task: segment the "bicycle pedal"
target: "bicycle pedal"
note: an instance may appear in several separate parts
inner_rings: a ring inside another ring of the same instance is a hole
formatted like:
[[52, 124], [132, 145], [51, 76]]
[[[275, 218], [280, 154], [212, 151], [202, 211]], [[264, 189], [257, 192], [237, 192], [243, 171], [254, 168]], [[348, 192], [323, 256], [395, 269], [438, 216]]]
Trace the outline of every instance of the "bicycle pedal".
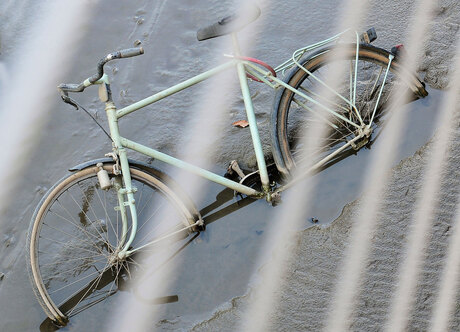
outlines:
[[236, 160], [232, 160], [229, 165], [227, 170], [227, 174], [232, 175], [234, 174], [234, 171], [241, 179], [245, 177], [245, 175], [244, 173], [239, 166], [237, 161]]

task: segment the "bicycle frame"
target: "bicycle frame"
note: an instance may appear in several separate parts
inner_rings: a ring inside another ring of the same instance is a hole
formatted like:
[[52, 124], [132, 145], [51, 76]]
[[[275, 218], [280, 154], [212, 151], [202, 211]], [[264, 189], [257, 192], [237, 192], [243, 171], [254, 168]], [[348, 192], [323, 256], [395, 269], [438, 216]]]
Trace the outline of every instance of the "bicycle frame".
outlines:
[[[114, 143], [114, 151], [119, 157], [123, 177], [124, 187], [118, 188], [120, 208], [124, 233], [121, 238], [126, 239], [128, 227], [127, 208], [128, 206], [132, 219], [132, 228], [127, 241], [120, 241], [124, 248], [119, 248], [118, 256], [122, 259], [138, 249], [128, 250], [133, 241], [137, 231], [137, 215], [134, 197], [135, 188], [132, 187], [126, 148], [130, 149], [197, 175], [248, 196], [259, 198], [265, 198], [268, 202], [272, 199], [266, 163], [264, 157], [252, 101], [249, 90], [246, 72], [273, 88], [277, 88], [281, 86], [292, 91], [303, 98], [324, 109], [332, 115], [354, 126], [360, 134], [348, 142], [333, 154], [326, 157], [304, 173], [309, 174], [313, 168], [317, 168], [351, 145], [351, 146], [365, 135], [362, 131], [364, 124], [360, 117], [360, 124], [354, 123], [323, 104], [292, 87], [273, 75], [270, 71], [264, 70], [249, 61], [240, 58], [240, 51], [238, 41], [235, 32], [232, 37], [234, 54], [228, 62], [207, 71], [123, 108], [118, 110], [111, 99], [106, 100], [106, 109], [111, 136]], [[118, 120], [122, 117], [210, 78], [219, 73], [232, 67], [236, 67], [245, 106], [262, 186], [262, 191], [258, 191], [241, 183], [236, 182], [146, 146], [123, 137], [119, 134]], [[337, 40], [344, 32], [331, 38], [295, 51], [293, 57], [276, 68], [275, 72], [283, 71], [292, 66], [296, 65], [306, 71], [298, 62], [301, 56], [306, 52]], [[335, 91], [331, 91], [343, 99], [359, 114], [354, 104], [354, 97], [351, 93], [349, 101]], [[109, 84], [108, 78], [105, 74], [96, 84]], [[312, 77], [331, 90], [333, 89], [312, 74]], [[289, 186], [283, 186], [276, 189], [275, 194], [285, 190]], [[390, 58], [386, 74], [389, 70], [392, 58]], [[353, 90], [356, 91], [356, 76]], [[193, 228], [195, 224], [184, 228]], [[359, 41], [356, 46], [359, 48]], [[353, 84], [351, 79], [349, 84]]]

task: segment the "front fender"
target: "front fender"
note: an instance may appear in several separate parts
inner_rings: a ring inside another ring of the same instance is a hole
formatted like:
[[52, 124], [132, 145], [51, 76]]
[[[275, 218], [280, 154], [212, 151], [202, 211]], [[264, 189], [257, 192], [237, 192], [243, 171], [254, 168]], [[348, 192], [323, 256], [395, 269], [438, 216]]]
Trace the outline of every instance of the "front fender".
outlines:
[[[110, 163], [114, 163], [113, 159], [108, 157], [106, 158], [101, 158], [92, 160], [79, 164], [68, 169], [71, 172], [79, 171], [83, 169], [97, 165], [97, 163], [104, 163], [102, 164]], [[152, 166], [144, 162], [139, 161], [132, 159], [128, 159], [129, 165], [137, 168], [142, 169], [147, 171], [152, 170]]]
[[[136, 160], [128, 159], [129, 166], [143, 171], [157, 178], [163, 182], [174, 191], [175, 194], [181, 199], [183, 204], [187, 207], [194, 218], [191, 222], [194, 222], [198, 220], [201, 220], [201, 216], [192, 200], [188, 196], [187, 194], [182, 191], [178, 184], [167, 175], [161, 171], [146, 163]], [[98, 163], [109, 164], [113, 164], [114, 162], [112, 158], [100, 158], [85, 162], [69, 168], [69, 171], [72, 172], [80, 171], [89, 167], [95, 167]], [[204, 226], [200, 226], [193, 230], [195, 231], [204, 230]]]

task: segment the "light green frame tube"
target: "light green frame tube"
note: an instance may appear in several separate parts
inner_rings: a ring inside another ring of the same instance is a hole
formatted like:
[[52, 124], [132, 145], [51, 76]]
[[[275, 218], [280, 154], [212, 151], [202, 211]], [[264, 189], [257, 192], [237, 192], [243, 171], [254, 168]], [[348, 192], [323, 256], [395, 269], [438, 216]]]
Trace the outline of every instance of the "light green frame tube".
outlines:
[[[129, 170], [129, 165], [126, 152], [121, 143], [118, 124], [118, 120], [116, 116], [116, 107], [112, 101], [108, 101], [106, 104], [106, 112], [114, 147], [119, 155], [124, 185], [124, 188], [118, 189], [118, 193], [123, 230], [127, 230], [128, 228], [128, 220], [125, 206], [129, 206], [130, 212], [132, 219], [132, 225], [130, 235], [128, 240], [124, 245], [123, 249], [119, 253], [120, 258], [123, 258], [134, 239], [137, 232], [137, 213], [134, 196], [134, 188], [132, 187], [131, 176]], [[125, 231], [124, 231], [122, 235], [123, 240], [126, 236]], [[123, 195], [126, 195], [126, 202], [123, 198]], [[123, 245], [123, 242], [119, 243]]]
[[[125, 147], [144, 154], [156, 159], [180, 168], [246, 195], [260, 198], [269, 194], [269, 185], [268, 174], [261, 145], [255, 117], [246, 77], [244, 67], [241, 61], [235, 59], [205, 72], [139, 101], [117, 111], [112, 101], [106, 103], [106, 110], [112, 138], [114, 143], [114, 147], [120, 158], [123, 180], [125, 187], [119, 190], [120, 211], [122, 215], [123, 229], [127, 230], [127, 222], [128, 222], [126, 206], [129, 206], [130, 213], [132, 217], [132, 226], [128, 240], [124, 243], [123, 248], [118, 248], [120, 251], [118, 255], [122, 258], [129, 253], [128, 249], [134, 240], [137, 230], [137, 213], [134, 198], [134, 194], [135, 188], [132, 187], [128, 161], [125, 149]], [[118, 119], [126, 115], [201, 82], [223, 71], [235, 66], [237, 67], [247, 112], [256, 155], [264, 191], [263, 193], [249, 187], [216, 174], [135, 142], [129, 140], [120, 136], [118, 124]], [[238, 51], [238, 45], [235, 43], [236, 50]], [[127, 234], [123, 234], [123, 238], [126, 238]], [[126, 194], [126, 200], [123, 199]]]
[[230, 61], [205, 72], [180, 83], [157, 93], [149, 97], [143, 99], [130, 105], [118, 110], [116, 113], [117, 118], [120, 118], [128, 114], [158, 101], [171, 95], [181, 91], [189, 87], [199, 83], [215, 75], [236, 65], [237, 61]]
[[[291, 86], [278, 78], [273, 76], [271, 73], [264, 70], [258, 67], [247, 61], [242, 61], [243, 64], [253, 69], [251, 72], [252, 75], [261, 80], [270, 80], [274, 83], [266, 84], [273, 88], [277, 88], [272, 84], [276, 84], [285, 88], [291, 91], [295, 94], [298, 95], [328, 112], [334, 116], [351, 125], [358, 129], [361, 127], [357, 124], [344, 117], [330, 108], [318, 101], [312, 98]], [[349, 100], [344, 99], [347, 103], [354, 107]], [[299, 67], [305, 70], [302, 66], [299, 65]], [[330, 86], [329, 89], [334, 90]], [[319, 79], [315, 78], [316, 80], [320, 81]]]
[[[129, 206], [132, 217], [132, 227], [129, 237], [119, 255], [124, 255], [134, 239], [137, 228], [137, 214], [133, 195], [135, 188], [132, 188], [128, 162], [125, 149], [128, 148], [166, 163], [180, 168], [246, 195], [261, 198], [265, 196], [269, 202], [271, 198], [268, 173], [258, 129], [257, 122], [250, 93], [246, 74], [247, 70], [256, 77], [260, 79], [270, 87], [275, 88], [281, 86], [323, 108], [334, 116], [358, 128], [360, 127], [328, 107], [290, 86], [270, 73], [247, 61], [239, 59], [240, 51], [236, 34], [232, 32], [232, 38], [234, 53], [236, 57], [232, 60], [148, 97], [116, 111], [112, 102], [107, 103], [106, 107], [107, 115], [115, 150], [119, 154], [125, 188], [120, 189], [120, 198], [126, 197], [126, 201], [120, 201], [123, 223], [127, 223], [127, 211], [124, 207]], [[231, 67], [236, 67], [245, 107], [263, 190], [262, 193], [254, 189], [178, 159], [120, 136], [118, 125], [118, 119], [133, 112], [203, 81]], [[282, 70], [297, 63], [298, 57], [293, 58], [276, 69]], [[302, 53], [308, 49], [309, 47], [302, 49]], [[332, 38], [337, 39], [339, 35]]]
[[[244, 65], [241, 61], [237, 61], [237, 67], [238, 75], [245, 106], [246, 111], [253, 144], [257, 162], [263, 189], [267, 195], [269, 191], [269, 180], [267, 168], [263, 151], [261, 143], [252, 101], [248, 85], [246, 73]], [[236, 35], [236, 33], [232, 33], [232, 38], [234, 51], [236, 56], [240, 56], [239, 44]]]
[[173, 157], [159, 151], [149, 148], [143, 145], [122, 137], [120, 137], [121, 144], [125, 147], [166, 163], [188, 171], [194, 174], [198, 175], [211, 181], [222, 185], [246, 195], [260, 197], [262, 193], [249, 187], [216, 174]]

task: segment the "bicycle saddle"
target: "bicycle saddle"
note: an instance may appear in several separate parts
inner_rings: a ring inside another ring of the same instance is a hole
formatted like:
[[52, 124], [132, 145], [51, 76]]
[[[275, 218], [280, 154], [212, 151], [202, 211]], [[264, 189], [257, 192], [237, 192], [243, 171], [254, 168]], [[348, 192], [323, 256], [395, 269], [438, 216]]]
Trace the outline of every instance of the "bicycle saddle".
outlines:
[[197, 39], [200, 41], [213, 38], [224, 35], [241, 30], [244, 27], [258, 18], [261, 12], [259, 8], [256, 5], [252, 4], [244, 6], [242, 11], [238, 14], [229, 15], [221, 19], [217, 22], [205, 27], [198, 30], [197, 33]]

